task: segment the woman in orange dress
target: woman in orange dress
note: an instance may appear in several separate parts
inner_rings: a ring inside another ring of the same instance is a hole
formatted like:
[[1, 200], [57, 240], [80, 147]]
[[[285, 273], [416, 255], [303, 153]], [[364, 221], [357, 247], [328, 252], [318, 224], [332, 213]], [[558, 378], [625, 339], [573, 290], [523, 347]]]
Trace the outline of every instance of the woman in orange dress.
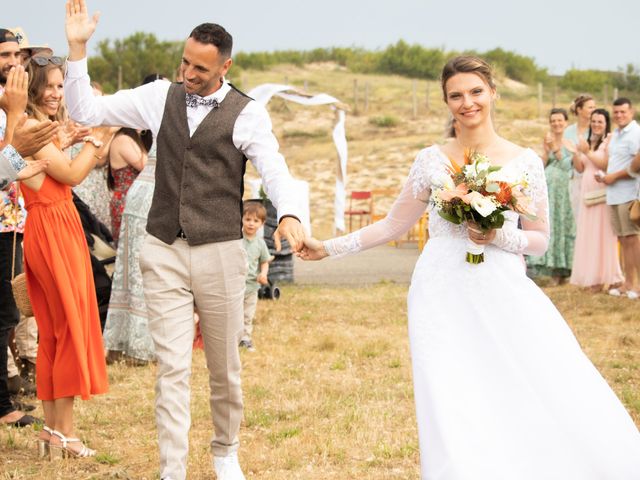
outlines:
[[[22, 191], [28, 213], [23, 241], [28, 290], [39, 330], [39, 341], [36, 368], [37, 394], [43, 405], [45, 426], [39, 438], [40, 455], [86, 457], [95, 455], [95, 451], [88, 448], [73, 433], [73, 406], [76, 395], [88, 400], [92, 395], [106, 393], [108, 385], [96, 296], [88, 249], [79, 216], [72, 201], [71, 188], [81, 182], [93, 168], [111, 134], [110, 129], [97, 130], [94, 137], [85, 137], [85, 146], [72, 162], [53, 141], [34, 155], [35, 159], [46, 158], [51, 161], [45, 172], [22, 182]], [[48, 118], [60, 120], [63, 94], [63, 80], [62, 61], [59, 57], [41, 57], [32, 57], [29, 67], [29, 95], [27, 112], [31, 118], [27, 123]]]

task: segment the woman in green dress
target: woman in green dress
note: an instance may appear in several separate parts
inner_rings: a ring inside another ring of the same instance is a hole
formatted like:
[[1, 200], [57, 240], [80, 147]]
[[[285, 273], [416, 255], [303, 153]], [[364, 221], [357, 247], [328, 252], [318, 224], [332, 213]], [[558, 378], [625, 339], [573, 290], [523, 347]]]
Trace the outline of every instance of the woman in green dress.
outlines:
[[568, 115], [565, 109], [553, 108], [549, 116], [550, 130], [545, 137], [543, 145], [544, 152], [541, 157], [545, 167], [545, 174], [548, 188], [549, 204], [549, 218], [551, 234], [548, 251], [540, 257], [531, 256], [527, 258], [527, 265], [532, 276], [551, 276], [555, 285], [565, 282], [570, 277], [574, 250], [575, 232], [575, 223], [571, 205], [570, 190], [570, 181], [572, 174], [572, 160], [576, 150], [575, 144], [562, 136], [567, 126]]

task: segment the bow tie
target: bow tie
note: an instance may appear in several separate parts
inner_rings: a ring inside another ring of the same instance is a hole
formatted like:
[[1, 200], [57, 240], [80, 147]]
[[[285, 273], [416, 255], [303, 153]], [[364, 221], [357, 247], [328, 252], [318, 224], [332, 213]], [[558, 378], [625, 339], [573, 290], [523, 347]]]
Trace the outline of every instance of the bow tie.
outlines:
[[194, 94], [186, 93], [186, 103], [187, 107], [195, 108], [199, 106], [204, 106], [213, 107], [214, 109], [219, 107], [219, 104], [217, 100], [213, 98], [204, 98], [200, 96]]

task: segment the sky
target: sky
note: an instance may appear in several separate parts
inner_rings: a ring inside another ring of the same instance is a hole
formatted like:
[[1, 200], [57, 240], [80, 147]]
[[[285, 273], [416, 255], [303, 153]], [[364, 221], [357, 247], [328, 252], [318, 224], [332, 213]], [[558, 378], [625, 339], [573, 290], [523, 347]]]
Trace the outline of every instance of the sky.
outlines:
[[[272, 51], [285, 49], [306, 50], [319, 47], [360, 47], [373, 50], [381, 49], [402, 39], [412, 44], [458, 50], [471, 49], [483, 51], [498, 47], [535, 58], [538, 65], [548, 68], [550, 73], [561, 74], [570, 68], [615, 70], [628, 64], [640, 65], [640, 45], [636, 36], [640, 28], [640, 0], [532, 0], [527, 2], [516, 0], [325, 0], [321, 2], [306, 2], [290, 0], [180, 0], [172, 2], [164, 0], [88, 0], [89, 12], [101, 11], [99, 26], [89, 44], [90, 54], [94, 53], [97, 40], [123, 38], [137, 31], [154, 33], [160, 40], [182, 40], [198, 23], [211, 22], [222, 24], [234, 36], [234, 52]], [[48, 43], [58, 55], [65, 55], [67, 50], [64, 32], [65, 0], [1, 0], [0, 28], [22, 26], [32, 44]]]

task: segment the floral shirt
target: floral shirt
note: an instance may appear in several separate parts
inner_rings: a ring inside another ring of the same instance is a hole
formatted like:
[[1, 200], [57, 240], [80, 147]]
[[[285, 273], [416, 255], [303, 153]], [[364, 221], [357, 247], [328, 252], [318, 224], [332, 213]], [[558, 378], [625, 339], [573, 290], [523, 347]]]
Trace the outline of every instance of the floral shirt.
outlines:
[[[18, 198], [18, 208], [16, 213], [15, 205], [17, 194], [17, 185], [15, 182], [6, 190], [2, 190], [0, 194], [0, 233], [5, 233], [17, 231], [19, 233], [23, 233], [27, 213], [24, 207], [24, 200], [21, 194]], [[4, 138], [6, 126], [6, 116], [0, 108], [0, 139]]]

